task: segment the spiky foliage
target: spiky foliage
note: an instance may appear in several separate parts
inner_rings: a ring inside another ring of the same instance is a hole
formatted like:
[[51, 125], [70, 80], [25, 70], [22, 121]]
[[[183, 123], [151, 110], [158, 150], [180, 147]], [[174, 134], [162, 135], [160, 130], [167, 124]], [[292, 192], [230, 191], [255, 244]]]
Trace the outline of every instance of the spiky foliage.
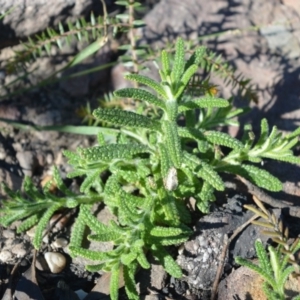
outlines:
[[118, 49], [128, 51], [130, 52], [121, 56], [120, 59], [125, 66], [132, 68], [133, 73], [138, 73], [141, 68], [141, 64], [139, 62], [139, 57], [145, 57], [146, 52], [145, 47], [138, 46], [136, 42], [137, 37], [136, 30], [137, 28], [145, 25], [144, 21], [136, 19], [135, 12], [142, 9], [142, 6], [140, 2], [136, 0], [120, 0], [115, 3], [122, 6], [123, 6], [127, 9], [128, 13], [124, 13], [115, 17], [120, 20], [128, 25], [123, 27], [123, 30], [128, 32], [129, 42], [128, 44], [121, 45]]
[[[195, 197], [198, 208], [204, 212], [208, 212], [216, 190], [224, 191], [224, 183], [220, 175], [223, 171], [241, 175], [262, 187], [274, 191], [282, 189], [280, 181], [269, 173], [252, 165], [260, 162], [264, 158], [280, 159], [297, 164], [300, 160], [292, 155], [291, 149], [295, 144], [300, 129], [285, 137], [280, 136], [274, 128], [269, 135], [266, 121], [262, 122], [261, 137], [255, 143], [253, 133], [248, 129], [242, 142], [216, 129], [220, 124], [231, 124], [233, 117], [243, 113], [243, 110], [234, 110], [230, 101], [216, 97], [204, 88], [203, 94], [191, 95], [190, 83], [207, 51], [202, 47], [196, 49], [189, 59], [185, 61], [185, 46], [182, 39], [178, 39], [173, 59], [165, 49], [161, 56], [160, 83], [139, 74], [127, 74], [127, 79], [137, 82], [145, 88], [126, 88], [115, 92], [115, 96], [121, 98], [131, 98], [149, 104], [149, 109], [145, 110], [138, 108], [135, 112], [118, 109], [98, 108], [92, 114], [98, 120], [114, 127], [110, 133], [114, 138], [98, 134], [98, 145], [87, 148], [78, 148], [76, 152], [64, 151], [74, 169], [68, 177], [85, 176], [80, 189], [86, 202], [75, 200], [75, 205], [81, 204], [79, 213], [71, 239], [70, 249], [73, 256], [80, 255], [95, 261], [96, 265], [87, 266], [91, 270], [105, 270], [111, 272], [111, 299], [116, 300], [118, 296], [118, 277], [123, 274], [126, 290], [130, 299], [138, 299], [133, 277], [138, 266], [149, 268], [147, 254], [151, 253], [173, 277], [180, 277], [182, 272], [163, 246], [175, 245], [186, 241], [191, 232], [187, 225], [190, 221], [190, 214], [184, 201], [191, 197]], [[90, 205], [98, 196], [117, 218], [117, 222], [104, 225], [91, 214]], [[91, 230], [90, 240], [113, 242], [114, 249], [106, 252], [95, 252], [82, 248], [83, 231], [86, 226]], [[21, 206], [30, 209], [25, 201]], [[51, 196], [49, 201], [56, 203]], [[66, 206], [65, 202], [60, 202], [62, 206]]]
[[[252, 223], [269, 229], [262, 232], [270, 237], [273, 241], [278, 244], [277, 249], [269, 245], [268, 252], [260, 241], [256, 241], [255, 246], [256, 251], [259, 261], [259, 266], [247, 260], [237, 256], [235, 259], [238, 264], [245, 266], [260, 274], [265, 281], [263, 285], [263, 289], [269, 300], [282, 300], [286, 299], [285, 284], [289, 276], [292, 274], [299, 276], [299, 266], [294, 255], [300, 250], [300, 240], [297, 238], [291, 246], [288, 242], [288, 227], [284, 228], [282, 220], [278, 220], [274, 214], [265, 208], [261, 201], [254, 196], [254, 200], [258, 207], [258, 208], [253, 206], [245, 205], [246, 208], [254, 212], [258, 216], [264, 219], [263, 221], [253, 221]], [[300, 300], [300, 295], [292, 298], [292, 300]]]
[[[57, 29], [48, 28], [40, 34], [35, 36], [34, 38], [29, 38], [27, 42], [22, 43], [24, 50], [15, 51], [15, 56], [7, 62], [6, 69], [8, 73], [16, 72], [25, 63], [29, 62], [45, 53], [50, 56], [52, 47], [56, 46], [60, 49], [66, 44], [70, 44], [75, 39], [80, 42], [82, 41], [91, 42], [104, 36], [105, 24], [105, 19], [99, 16], [96, 18], [93, 13], [90, 16], [90, 22], [83, 18], [78, 19], [74, 23], [68, 22], [65, 26], [60, 22]], [[116, 24], [117, 27], [117, 19], [110, 19], [111, 25]]]
[[[6, 184], [2, 183], [2, 188], [9, 198], [3, 202], [3, 207], [0, 211], [1, 215], [0, 222], [3, 226], [7, 226], [17, 220], [21, 220], [23, 221], [19, 227], [18, 225], [17, 232], [19, 233], [27, 230], [35, 225], [37, 225], [33, 242], [36, 249], [39, 248], [42, 242], [43, 232], [46, 227], [52, 215], [57, 211], [64, 208], [73, 208], [83, 203], [89, 203], [98, 202], [102, 199], [101, 195], [88, 196], [86, 195], [76, 195], [67, 188], [63, 182], [59, 174], [57, 169], [54, 169], [53, 179], [46, 184], [42, 192], [35, 187], [29, 177], [26, 177], [23, 185], [24, 193], [15, 192], [8, 188]], [[51, 191], [51, 185], [53, 183], [64, 196], [56, 196]]]
[[[94, 17], [93, 12], [90, 16], [90, 23], [83, 18], [79, 19], [73, 23], [69, 22], [64, 25], [59, 23], [57, 29], [48, 28], [39, 35], [35, 35], [35, 37], [29, 37], [27, 43], [21, 43], [21, 50], [15, 51], [13, 56], [6, 60], [3, 64], [7, 74], [17, 73], [17, 78], [3, 87], [6, 93], [0, 96], [0, 99], [7, 97], [7, 93], [11, 96], [30, 90], [39, 86], [43, 86], [55, 82], [58, 74], [76, 65], [96, 52], [105, 45], [108, 39], [108, 26], [117, 32], [119, 24], [117, 19], [108, 17], [104, 0], [101, 0], [104, 12], [103, 17]], [[75, 39], [79, 41], [91, 42], [90, 45], [85, 48], [77, 54], [73, 56], [67, 64], [44, 79], [35, 84], [32, 84], [28, 87], [22, 83], [23, 78], [27, 78], [32, 72], [34, 75], [34, 70], [30, 70], [31, 63], [41, 56], [46, 55], [51, 56], [51, 49], [56, 45], [60, 50], [63, 45], [71, 43]], [[93, 73], [99, 69], [95, 68], [92, 71]], [[73, 76], [80, 76], [80, 74], [73, 74]], [[16, 91], [13, 89], [19, 89]]]

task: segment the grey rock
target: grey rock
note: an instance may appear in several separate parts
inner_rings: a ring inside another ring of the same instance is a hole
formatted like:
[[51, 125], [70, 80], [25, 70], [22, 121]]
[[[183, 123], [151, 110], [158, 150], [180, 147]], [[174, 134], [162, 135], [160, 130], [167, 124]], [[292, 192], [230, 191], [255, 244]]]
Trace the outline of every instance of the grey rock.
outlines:
[[[178, 256], [177, 261], [184, 271], [185, 275], [184, 280], [193, 288], [199, 288], [205, 290], [210, 290], [216, 276], [217, 270], [220, 263], [221, 256], [224, 245], [224, 238], [225, 234], [229, 237], [235, 230], [249, 219], [254, 214], [250, 212], [236, 212], [236, 208], [232, 211], [228, 208], [238, 207], [237, 200], [233, 198], [224, 210], [214, 212], [201, 218], [197, 223], [195, 228], [196, 232], [195, 236], [184, 244], [184, 249]], [[228, 268], [234, 264], [234, 256], [240, 256], [247, 258], [251, 258], [255, 256], [254, 243], [256, 239], [260, 238], [265, 245], [269, 238], [261, 234], [262, 229], [250, 224], [231, 244], [229, 250], [225, 258], [224, 269]]]
[[23, 171], [24, 175], [28, 176], [32, 176], [33, 172], [37, 165], [37, 160], [35, 154], [31, 151], [21, 151], [16, 154], [16, 158], [17, 158], [21, 167]]

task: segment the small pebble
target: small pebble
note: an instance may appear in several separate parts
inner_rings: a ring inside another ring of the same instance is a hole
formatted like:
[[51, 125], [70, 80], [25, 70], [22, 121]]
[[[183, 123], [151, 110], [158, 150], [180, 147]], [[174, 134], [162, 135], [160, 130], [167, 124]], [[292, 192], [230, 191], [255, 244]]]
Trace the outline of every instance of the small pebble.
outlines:
[[34, 227], [33, 227], [26, 231], [26, 234], [31, 238], [33, 238], [35, 233], [36, 227], [35, 225]]
[[33, 152], [31, 151], [19, 151], [21, 152], [17, 152], [16, 157], [23, 171], [24, 175], [31, 176], [32, 176], [34, 168], [36, 167], [36, 157], [35, 157]]
[[4, 231], [3, 229], [2, 236], [2, 237], [7, 238], [15, 238], [15, 231], [14, 231], [10, 229], [5, 229]]
[[59, 273], [65, 268], [66, 264], [66, 258], [63, 254], [56, 252], [48, 252], [44, 254], [45, 259], [52, 273]]
[[1, 250], [0, 257], [0, 261], [5, 262], [10, 261], [8, 260], [12, 259], [12, 254], [11, 252], [7, 250], [3, 250], [2, 252]]
[[11, 252], [17, 256], [18, 258], [25, 257], [25, 256], [27, 252], [26, 248], [25, 250], [25, 245], [21, 244], [16, 244], [16, 246], [15, 244], [11, 250]]
[[68, 244], [68, 240], [65, 239], [65, 238], [59, 237], [61, 238], [58, 238], [50, 245], [54, 248], [63, 248], [67, 246]]

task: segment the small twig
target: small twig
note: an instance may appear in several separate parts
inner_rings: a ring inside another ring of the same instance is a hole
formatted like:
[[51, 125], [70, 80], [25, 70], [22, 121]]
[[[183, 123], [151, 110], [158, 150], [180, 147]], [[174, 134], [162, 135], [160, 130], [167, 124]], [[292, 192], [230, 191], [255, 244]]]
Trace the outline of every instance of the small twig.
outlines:
[[237, 235], [242, 231], [253, 221], [260, 216], [255, 215], [252, 217], [247, 221], [236, 229], [229, 239], [228, 238], [227, 234], [224, 235], [224, 244], [220, 259], [220, 263], [218, 267], [217, 273], [214, 281], [211, 293], [211, 300], [214, 300], [217, 294], [217, 290], [220, 278], [223, 272], [223, 270], [226, 254], [230, 244]]

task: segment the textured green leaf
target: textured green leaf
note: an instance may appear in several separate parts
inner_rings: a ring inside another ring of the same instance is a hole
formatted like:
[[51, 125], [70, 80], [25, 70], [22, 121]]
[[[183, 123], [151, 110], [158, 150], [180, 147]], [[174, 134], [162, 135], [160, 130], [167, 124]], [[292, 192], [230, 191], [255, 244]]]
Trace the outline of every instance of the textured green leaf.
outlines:
[[110, 123], [114, 124], [115, 125], [133, 127], [138, 127], [155, 130], [159, 130], [160, 126], [160, 123], [142, 115], [134, 113], [134, 112], [119, 110], [120, 109], [105, 109], [99, 108], [95, 110], [94, 110], [93, 114], [96, 119]]
[[128, 74], [130, 75], [126, 75], [125, 78], [130, 80], [135, 81], [151, 88], [155, 91], [165, 99], [167, 98], [167, 95], [164, 89], [159, 83], [148, 77], [142, 75], [136, 74]]
[[73, 247], [80, 247], [82, 243], [83, 237], [84, 239], [85, 227], [86, 227], [85, 222], [85, 216], [83, 212], [83, 207], [87, 206], [86, 210], [87, 209], [91, 207], [90, 206], [85, 204], [81, 204], [80, 207], [79, 213], [77, 217], [71, 232], [70, 245], [68, 246]]
[[[167, 51], [163, 50], [162, 49], [161, 56], [162, 66], [162, 70], [161, 70], [165, 76], [169, 76], [171, 72], [170, 67], [169, 55], [168, 55]], [[166, 78], [162, 78], [162, 81], [166, 81]]]
[[157, 257], [160, 262], [166, 271], [168, 273], [172, 276], [176, 278], [180, 278], [182, 277], [182, 273], [181, 269], [171, 256], [167, 253], [165, 249], [156, 245], [152, 245], [151, 249], [155, 257]]
[[197, 128], [185, 127], [178, 127], [178, 134], [180, 137], [194, 139], [192, 140], [199, 141], [203, 141], [206, 139], [203, 130], [195, 129]]
[[175, 53], [174, 62], [173, 68], [171, 73], [171, 77], [174, 83], [178, 83], [184, 70], [185, 61], [184, 41], [181, 39], [183, 38], [178, 38], [176, 44], [176, 49]]
[[17, 227], [17, 233], [20, 233], [25, 231], [31, 228], [38, 223], [38, 222], [40, 218], [41, 217], [37, 214], [35, 214], [25, 220], [21, 225]]
[[140, 299], [137, 292], [136, 288], [135, 279], [134, 277], [137, 266], [138, 265], [134, 263], [129, 266], [123, 266], [123, 274], [124, 278], [125, 286], [126, 293], [129, 299], [134, 300], [138, 300]]
[[178, 168], [180, 167], [182, 158], [182, 153], [180, 139], [178, 135], [176, 122], [172, 122], [166, 121], [163, 124], [163, 130], [165, 135], [167, 152], [168, 152], [175, 167]]
[[246, 259], [240, 257], [236, 257], [235, 260], [237, 263], [243, 266], [245, 266], [256, 272], [264, 278], [267, 282], [273, 286], [276, 286], [275, 280], [272, 277], [272, 276], [267, 273], [267, 272], [257, 265], [251, 262]]
[[7, 209], [5, 210], [1, 210], [2, 214], [4, 212], [7, 214], [5, 215], [0, 217], [0, 224], [1, 224], [5, 227], [7, 227], [12, 223], [17, 220], [20, 220], [29, 216], [30, 214], [30, 212], [24, 210], [18, 211], [10, 211]]
[[189, 239], [190, 235], [190, 234], [185, 233], [174, 237], [166, 237], [164, 238], [154, 237], [150, 240], [152, 240], [152, 243], [156, 243], [160, 245], [165, 246], [177, 245], [181, 244], [185, 242]]
[[134, 155], [144, 153], [149, 153], [149, 148], [145, 146], [137, 144], [108, 144], [110, 145], [98, 146], [92, 147], [84, 149], [85, 148], [80, 148], [77, 150], [83, 160], [88, 163], [95, 163], [108, 162], [114, 159], [131, 159]]
[[202, 187], [201, 191], [199, 195], [201, 199], [202, 200], [206, 202], [210, 201], [215, 200], [214, 191], [214, 190], [213, 186], [208, 183], [208, 181], [204, 181]]
[[266, 119], [262, 119], [261, 122], [261, 130], [260, 137], [256, 144], [256, 146], [260, 146], [264, 144], [268, 137], [269, 131], [269, 127], [268, 123]]
[[272, 275], [272, 267], [269, 260], [267, 252], [264, 247], [264, 246], [261, 241], [256, 241], [255, 244], [256, 253], [259, 260], [259, 264], [262, 269], [266, 271], [269, 275]]
[[197, 65], [191, 65], [185, 72], [182, 77], [180, 83], [180, 84], [177, 90], [174, 98], [176, 99], [180, 98], [180, 97], [182, 93], [185, 89], [189, 81], [196, 71], [197, 71], [198, 67]]
[[56, 210], [57, 211], [61, 206], [61, 204], [55, 204], [48, 208], [47, 210], [43, 215], [39, 221], [36, 228], [35, 233], [35, 235], [32, 242], [35, 248], [35, 249], [39, 249], [40, 245], [41, 245], [43, 236], [43, 232], [47, 225], [50, 219]]
[[166, 193], [164, 198], [162, 200], [163, 210], [165, 214], [166, 221], [173, 225], [179, 225], [180, 221], [179, 214], [177, 210], [177, 207], [175, 203], [175, 198], [170, 195]]
[[229, 105], [229, 103], [227, 100], [220, 98], [216, 98], [212, 96], [205, 96], [207, 97], [203, 98], [191, 100], [187, 102], [181, 103], [178, 109], [179, 113], [180, 112], [197, 109], [202, 108], [212, 108], [217, 107], [221, 108], [230, 106]]
[[87, 193], [90, 188], [92, 187], [96, 180], [100, 175], [103, 171], [107, 169], [105, 165], [103, 168], [97, 169], [97, 170], [92, 172], [88, 174], [89, 175], [85, 178], [80, 187], [80, 192], [85, 193]]
[[60, 175], [57, 167], [54, 168], [53, 176], [59, 190], [63, 192], [64, 194], [73, 197], [71, 196], [76, 196], [76, 194], [72, 192], [67, 188], [62, 179]]
[[193, 64], [195, 64], [199, 66], [201, 61], [203, 61], [204, 54], [206, 54], [206, 47], [204, 46], [200, 46], [202, 47], [197, 47], [195, 51], [186, 63], [185, 68], [186, 69], [187, 69]]
[[282, 190], [282, 184], [279, 179], [273, 176], [273, 175], [266, 171], [251, 165], [247, 165], [243, 164], [244, 165], [228, 165], [222, 169], [225, 171], [240, 175], [241, 176], [256, 184], [258, 186], [267, 189], [267, 190], [277, 192]]
[[113, 93], [117, 96], [120, 97], [137, 99], [139, 100], [146, 101], [149, 103], [153, 104], [163, 109], [165, 109], [165, 105], [163, 101], [155, 96], [149, 92], [145, 90], [134, 88], [124, 88]]
[[93, 231], [98, 234], [104, 233], [108, 233], [109, 229], [108, 226], [105, 225], [98, 220], [90, 211], [89, 207], [82, 205], [80, 208], [81, 212], [83, 215], [83, 220], [91, 229]]
[[299, 127], [292, 132], [285, 137], [288, 139], [293, 139], [291, 138], [299, 137], [300, 133], [300, 127]]
[[114, 265], [111, 271], [110, 288], [110, 296], [111, 300], [118, 300], [119, 298], [119, 283], [120, 271], [120, 267], [121, 267], [119, 263], [118, 263]]
[[208, 141], [213, 144], [218, 145], [225, 146], [229, 148], [236, 149], [242, 149], [244, 146], [240, 141], [236, 139], [225, 133], [217, 131], [206, 131], [204, 132], [203, 132], [206, 139]]
[[280, 273], [280, 276], [277, 282], [277, 285], [284, 291], [285, 284], [288, 278], [295, 270], [296, 269], [292, 266], [289, 266]]
[[98, 261], [103, 261], [108, 260], [113, 258], [115, 254], [113, 250], [104, 252], [90, 250], [79, 247], [73, 246], [69, 246], [70, 252], [72, 256], [80, 256], [91, 260]]
[[[67, 178], [72, 178], [84, 175], [86, 175], [86, 170], [75, 170], [77, 171], [72, 171], [67, 174]], [[70, 161], [69, 162], [71, 165]]]
[[180, 234], [184, 232], [183, 231], [182, 228], [170, 227], [155, 226], [155, 227], [150, 230], [150, 234], [154, 236], [160, 237], [164, 237], [175, 236]]
[[149, 269], [151, 266], [146, 257], [144, 253], [145, 252], [139, 251], [137, 258], [137, 260], [141, 266], [145, 269]]
[[124, 254], [121, 255], [121, 261], [123, 265], [127, 265], [128, 266], [136, 259], [137, 255], [137, 253], [132, 251], [131, 252]]
[[200, 170], [197, 171], [197, 175], [207, 182], [217, 190], [219, 191], [223, 191], [225, 188], [224, 183], [220, 176], [218, 174], [213, 168], [213, 167], [206, 163], [202, 162], [201, 163], [200, 167], [199, 165]]

